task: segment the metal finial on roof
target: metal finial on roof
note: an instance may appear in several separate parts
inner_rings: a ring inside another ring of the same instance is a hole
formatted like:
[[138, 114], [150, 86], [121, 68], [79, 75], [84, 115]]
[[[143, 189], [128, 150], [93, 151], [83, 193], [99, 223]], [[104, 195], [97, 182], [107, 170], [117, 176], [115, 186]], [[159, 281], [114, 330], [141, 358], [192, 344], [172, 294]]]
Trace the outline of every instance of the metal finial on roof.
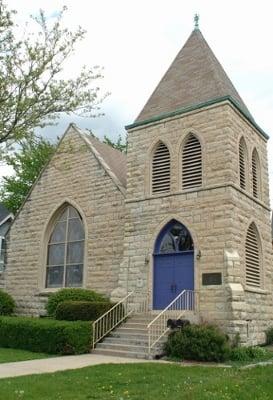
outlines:
[[196, 13], [194, 16], [194, 29], [198, 30], [199, 28], [199, 15]]

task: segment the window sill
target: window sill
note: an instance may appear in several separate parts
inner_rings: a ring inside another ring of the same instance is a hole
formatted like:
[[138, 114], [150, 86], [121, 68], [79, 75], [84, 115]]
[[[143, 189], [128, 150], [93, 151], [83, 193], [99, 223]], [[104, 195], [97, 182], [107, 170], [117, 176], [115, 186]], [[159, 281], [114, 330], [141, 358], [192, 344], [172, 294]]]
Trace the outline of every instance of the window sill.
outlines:
[[203, 290], [210, 289], [208, 290], [223, 288], [223, 284], [216, 284], [214, 285], [200, 285], [202, 286], [202, 290]]
[[78, 287], [79, 286], [75, 287], [65, 287], [51, 288], [47, 288], [41, 289], [33, 296], [40, 297], [48, 297], [50, 294], [55, 293], [60, 290], [63, 289], [72, 289], [76, 288], [85, 289], [85, 287], [84, 286]]
[[62, 288], [55, 288], [57, 289], [53, 288], [55, 289], [47, 289], [41, 290], [34, 295], [37, 297], [47, 297], [51, 294], [56, 292], [58, 290]]
[[257, 288], [249, 286], [245, 286], [245, 288], [244, 288], [246, 292], [251, 292], [259, 294], [263, 294], [266, 295], [270, 293], [269, 291], [259, 288]]

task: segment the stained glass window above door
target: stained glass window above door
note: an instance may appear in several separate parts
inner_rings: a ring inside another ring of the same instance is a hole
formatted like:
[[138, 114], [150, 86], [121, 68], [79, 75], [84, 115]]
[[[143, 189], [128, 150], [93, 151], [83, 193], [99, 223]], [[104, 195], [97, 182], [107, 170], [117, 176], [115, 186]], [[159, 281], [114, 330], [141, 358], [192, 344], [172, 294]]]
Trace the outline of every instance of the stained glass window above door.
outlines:
[[167, 225], [163, 231], [163, 233], [160, 244], [159, 249], [159, 253], [168, 253], [188, 251], [193, 250], [193, 243], [192, 238], [189, 232], [185, 226], [178, 222], [174, 222]]

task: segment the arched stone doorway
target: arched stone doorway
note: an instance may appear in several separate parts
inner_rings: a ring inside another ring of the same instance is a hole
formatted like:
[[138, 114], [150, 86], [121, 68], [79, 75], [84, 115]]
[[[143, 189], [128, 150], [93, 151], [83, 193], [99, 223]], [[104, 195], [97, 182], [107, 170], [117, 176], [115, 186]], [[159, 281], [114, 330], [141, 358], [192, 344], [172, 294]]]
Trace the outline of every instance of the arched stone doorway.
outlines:
[[153, 309], [163, 309], [184, 290], [194, 290], [194, 247], [191, 235], [187, 228], [182, 224], [176, 220], [172, 220], [161, 230], [155, 242], [154, 255], [153, 293]]

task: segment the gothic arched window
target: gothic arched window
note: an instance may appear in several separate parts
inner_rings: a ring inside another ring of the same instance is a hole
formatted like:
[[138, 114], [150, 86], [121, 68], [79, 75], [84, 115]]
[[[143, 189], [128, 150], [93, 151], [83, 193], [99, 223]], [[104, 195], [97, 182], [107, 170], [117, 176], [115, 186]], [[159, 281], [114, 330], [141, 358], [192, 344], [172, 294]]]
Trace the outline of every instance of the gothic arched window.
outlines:
[[193, 250], [193, 243], [192, 238], [188, 230], [185, 226], [178, 222], [173, 221], [167, 225], [163, 231], [163, 235], [160, 236], [159, 241], [161, 243], [157, 243], [157, 248], [158, 246], [157, 252], [162, 254], [167, 253], [175, 253], [180, 252], [189, 251]]
[[164, 143], [160, 141], [157, 145], [154, 151], [152, 161], [152, 194], [167, 192], [171, 191], [170, 190], [170, 153], [168, 147]]
[[47, 288], [70, 287], [78, 287], [82, 286], [83, 280], [84, 248], [85, 234], [82, 220], [77, 210], [68, 204], [56, 220], [50, 236], [47, 248], [46, 286]]
[[245, 190], [246, 188], [246, 172], [247, 154], [247, 150], [245, 141], [243, 137], [240, 139], [239, 146], [239, 177], [240, 187]]
[[202, 186], [202, 152], [201, 143], [195, 135], [191, 133], [187, 138], [183, 147], [182, 156], [182, 189], [188, 189]]
[[245, 250], [246, 275], [246, 285], [260, 287], [261, 281], [260, 267], [261, 262], [260, 251], [260, 245], [258, 232], [256, 227], [253, 222], [249, 227], [247, 231]]

